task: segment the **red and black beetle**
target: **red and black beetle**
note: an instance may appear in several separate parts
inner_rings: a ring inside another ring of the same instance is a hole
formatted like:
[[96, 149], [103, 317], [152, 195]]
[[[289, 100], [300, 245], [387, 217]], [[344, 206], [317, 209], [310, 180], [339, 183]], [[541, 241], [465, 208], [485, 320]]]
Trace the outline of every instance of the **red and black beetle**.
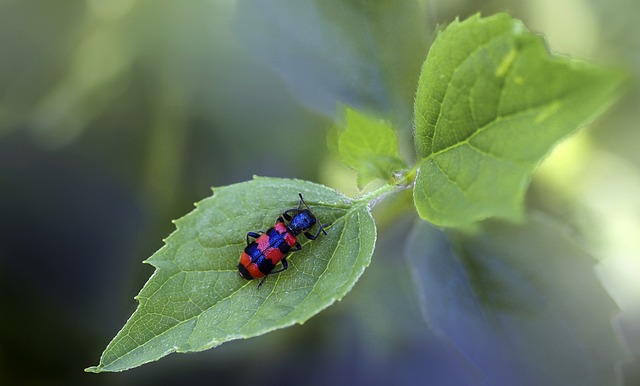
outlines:
[[[321, 232], [327, 234], [324, 228], [330, 224], [321, 224], [314, 235], [308, 232], [318, 221], [304, 200], [301, 193], [299, 193], [300, 200], [297, 207], [285, 211], [276, 221], [275, 225], [264, 232], [248, 232], [246, 236], [247, 245], [241, 255], [238, 267], [239, 274], [244, 278], [250, 280], [263, 277], [259, 284], [258, 289], [269, 275], [281, 272], [288, 268], [286, 257], [289, 252], [301, 250], [301, 246], [296, 237], [302, 233], [308, 240], [315, 240]], [[280, 261], [283, 267], [274, 271], [274, 269]], [[250, 242], [250, 238], [255, 239]], [[304, 204], [305, 208], [301, 209]]]

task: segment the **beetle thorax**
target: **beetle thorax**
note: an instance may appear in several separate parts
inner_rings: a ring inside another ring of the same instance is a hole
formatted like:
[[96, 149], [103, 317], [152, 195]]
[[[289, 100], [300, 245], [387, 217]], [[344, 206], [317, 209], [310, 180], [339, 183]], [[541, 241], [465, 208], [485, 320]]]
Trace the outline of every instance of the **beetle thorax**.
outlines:
[[317, 220], [310, 210], [304, 209], [295, 214], [291, 220], [288, 226], [292, 233], [296, 235], [306, 231], [315, 225]]

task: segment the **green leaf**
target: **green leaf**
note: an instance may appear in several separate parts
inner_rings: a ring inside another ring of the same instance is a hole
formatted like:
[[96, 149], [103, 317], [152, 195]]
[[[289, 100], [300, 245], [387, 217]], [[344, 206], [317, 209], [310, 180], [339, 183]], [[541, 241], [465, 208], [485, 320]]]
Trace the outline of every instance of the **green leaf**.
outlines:
[[409, 237], [406, 254], [416, 282], [422, 310], [428, 325], [461, 352], [460, 357], [472, 362], [465, 368], [472, 369], [475, 378], [483, 378], [486, 385], [619, 385], [619, 366], [629, 359], [612, 323], [612, 316], [619, 312], [617, 305], [605, 291], [594, 271], [595, 260], [571, 236], [569, 230], [537, 212], [523, 224], [516, 225], [495, 221], [485, 221], [478, 227], [480, 232], [472, 235], [449, 229], [446, 233], [423, 221], [417, 222]]
[[[268, 178], [257, 178], [251, 181], [214, 189], [214, 195], [199, 202], [191, 213], [176, 221], [176, 231], [167, 238], [166, 245], [146, 261], [157, 269], [137, 297], [140, 305], [103, 353], [99, 365], [86, 370], [94, 372], [121, 371], [153, 361], [173, 352], [188, 352], [205, 350], [231, 340], [256, 336], [280, 328], [303, 322], [341, 298], [350, 290], [370, 261], [376, 238], [375, 226], [366, 202], [351, 200], [325, 186], [299, 180]], [[303, 249], [290, 256], [289, 270], [270, 276], [258, 290], [258, 280], [247, 281], [238, 275], [237, 266], [247, 232], [268, 229], [283, 211], [298, 204], [298, 192], [301, 192], [321, 223], [332, 223], [325, 234], [312, 243], [301, 238]]]
[[521, 22], [504, 13], [486, 18], [475, 16], [462, 22], [455, 21], [437, 37], [422, 68], [415, 104], [416, 149], [421, 158], [414, 193], [414, 201], [421, 217], [437, 225], [446, 226], [464, 225], [492, 216], [518, 218], [521, 213], [521, 203], [532, 173], [539, 162], [550, 150], [554, 144], [597, 116], [614, 100], [612, 91], [619, 85], [622, 76], [582, 62], [550, 54], [542, 38], [527, 31]]
[[292, 1], [287, 0], [242, 0], [237, 2], [234, 20], [234, 31], [239, 40], [247, 44], [252, 53], [264, 61], [286, 81], [294, 96], [304, 105], [333, 117], [336, 113], [336, 101], [379, 113], [389, 118], [400, 127], [409, 126], [412, 117], [411, 104], [415, 95], [416, 80], [427, 49], [425, 31], [431, 30], [430, 19], [425, 17], [421, 2], [416, 0], [397, 1], [321, 0]]
[[338, 151], [343, 161], [358, 172], [358, 185], [362, 187], [371, 181], [377, 178], [387, 181], [392, 179], [393, 172], [406, 168], [406, 165], [398, 153], [398, 142], [395, 132], [386, 122], [366, 115], [346, 106], [345, 111], [345, 126], [338, 138]]

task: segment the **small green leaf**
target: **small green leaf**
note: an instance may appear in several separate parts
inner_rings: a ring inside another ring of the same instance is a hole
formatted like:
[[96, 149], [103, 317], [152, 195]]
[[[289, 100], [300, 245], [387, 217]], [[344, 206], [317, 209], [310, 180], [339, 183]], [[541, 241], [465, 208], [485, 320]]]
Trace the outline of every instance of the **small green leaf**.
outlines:
[[387, 181], [392, 179], [393, 172], [406, 168], [406, 165], [398, 153], [398, 142], [395, 132], [386, 122], [366, 115], [346, 106], [345, 111], [345, 119], [346, 123], [343, 131], [338, 136], [338, 151], [344, 163], [358, 171], [358, 185], [362, 187], [371, 181], [377, 178]]
[[[231, 340], [256, 336], [280, 328], [303, 322], [341, 298], [350, 290], [370, 261], [376, 238], [375, 226], [366, 202], [351, 200], [325, 186], [299, 180], [268, 178], [257, 178], [251, 181], [214, 189], [214, 195], [199, 202], [191, 213], [176, 221], [176, 231], [167, 238], [166, 245], [146, 261], [157, 269], [137, 297], [140, 305], [103, 353], [99, 365], [86, 370], [92, 372], [123, 371], [160, 358], [172, 352], [188, 352], [205, 350]], [[327, 232], [312, 243], [301, 237], [303, 249], [290, 256], [289, 270], [270, 276], [259, 290], [257, 280], [247, 281], [238, 275], [237, 266], [247, 232], [268, 229], [283, 211], [298, 205], [298, 192], [301, 192], [321, 223], [332, 223]]]
[[421, 158], [414, 193], [414, 201], [421, 217], [437, 225], [446, 226], [464, 225], [492, 216], [518, 218], [521, 213], [521, 203], [532, 173], [539, 162], [557, 142], [596, 117], [615, 100], [612, 92], [622, 80], [619, 74], [601, 69], [586, 63], [550, 54], [542, 38], [527, 31], [521, 22], [504, 13], [486, 18], [475, 16], [462, 22], [456, 21], [439, 34], [432, 46], [421, 72], [415, 104], [416, 148]]

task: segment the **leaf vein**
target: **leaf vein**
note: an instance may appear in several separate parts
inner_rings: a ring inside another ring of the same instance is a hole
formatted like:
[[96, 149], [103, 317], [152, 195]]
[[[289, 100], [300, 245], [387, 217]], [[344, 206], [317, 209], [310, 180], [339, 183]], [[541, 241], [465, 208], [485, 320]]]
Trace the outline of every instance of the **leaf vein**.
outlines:
[[433, 149], [435, 145], [435, 140], [438, 132], [438, 128], [441, 117], [445, 114], [442, 114], [442, 106], [447, 97], [451, 88], [452, 80], [464, 64], [478, 53], [482, 49], [483, 49], [490, 44], [495, 40], [500, 37], [502, 37], [502, 34], [492, 36], [490, 39], [489, 39], [481, 44], [477, 45], [474, 50], [470, 51], [468, 55], [458, 62], [458, 64], [454, 67], [452, 72], [449, 78], [449, 82], [447, 82], [447, 86], [441, 100], [434, 98], [438, 103], [437, 119], [433, 127], [433, 135], [431, 138], [431, 149]]

